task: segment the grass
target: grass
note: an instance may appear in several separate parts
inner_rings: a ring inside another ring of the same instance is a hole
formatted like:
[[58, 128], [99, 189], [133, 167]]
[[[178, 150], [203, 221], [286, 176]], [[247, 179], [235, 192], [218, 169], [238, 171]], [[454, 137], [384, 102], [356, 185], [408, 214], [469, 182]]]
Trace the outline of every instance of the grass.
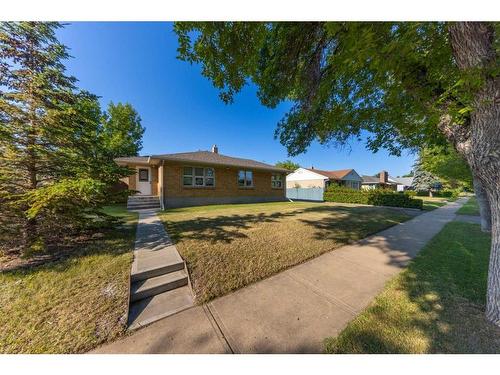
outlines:
[[464, 215], [471, 215], [478, 216], [480, 215], [479, 208], [476, 198], [477, 197], [471, 197], [457, 212], [457, 214]]
[[430, 211], [436, 209], [445, 205], [451, 200], [447, 198], [435, 197], [423, 197], [419, 196], [415, 198], [422, 199], [423, 201], [423, 210], [426, 211]]
[[0, 353], [74, 353], [83, 352], [123, 334], [125, 327], [128, 296], [128, 277], [131, 264], [137, 214], [127, 212], [123, 206], [105, 207], [105, 212], [121, 218], [124, 224], [116, 229], [104, 231], [64, 258], [30, 268], [21, 268], [0, 273]]
[[488, 262], [491, 236], [480, 231], [480, 225], [458, 222], [451, 222], [437, 235], [432, 239], [406, 270], [389, 282], [383, 291], [365, 311], [352, 321], [348, 325], [336, 338], [325, 339], [326, 352], [331, 353], [500, 353], [500, 329], [487, 322], [484, 316]]
[[388, 227], [406, 220], [412, 217], [402, 210], [388, 208], [345, 205], [330, 203], [280, 202], [276, 203], [234, 205], [220, 205], [174, 209], [168, 210], [160, 214], [168, 232], [177, 243], [178, 250], [187, 262], [196, 298], [199, 303], [207, 301], [264, 278], [354, 240], [360, 239]]

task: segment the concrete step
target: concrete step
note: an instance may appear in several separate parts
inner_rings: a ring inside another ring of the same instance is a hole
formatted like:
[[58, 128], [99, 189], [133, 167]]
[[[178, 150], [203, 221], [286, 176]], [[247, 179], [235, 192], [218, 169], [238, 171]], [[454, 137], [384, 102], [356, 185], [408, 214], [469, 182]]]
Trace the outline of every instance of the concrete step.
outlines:
[[168, 262], [164, 261], [160, 262], [158, 261], [157, 257], [149, 257], [151, 258], [141, 259], [138, 266], [136, 261], [134, 261], [132, 269], [131, 278], [131, 282], [145, 280], [177, 271], [184, 269], [184, 263], [182, 259], [176, 261]]
[[160, 204], [158, 203], [154, 203], [152, 204], [134, 204], [132, 205], [128, 204], [127, 207], [128, 210], [148, 209], [158, 209], [160, 208]]
[[132, 302], [159, 294], [188, 284], [188, 276], [185, 270], [181, 270], [150, 278], [146, 280], [141, 280], [134, 282], [131, 286], [130, 298]]
[[146, 203], [155, 202], [159, 202], [159, 198], [158, 197], [148, 198], [130, 198], [129, 196], [128, 203]]
[[187, 285], [146, 298], [131, 303], [129, 314], [128, 324], [130, 331], [144, 326], [193, 306], [194, 304], [194, 300], [189, 286]]

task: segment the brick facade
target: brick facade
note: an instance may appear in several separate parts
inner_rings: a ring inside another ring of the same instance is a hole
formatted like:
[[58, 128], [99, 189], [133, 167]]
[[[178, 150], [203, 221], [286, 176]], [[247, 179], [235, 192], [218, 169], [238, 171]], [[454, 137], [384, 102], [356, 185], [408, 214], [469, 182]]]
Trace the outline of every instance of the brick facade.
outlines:
[[164, 196], [165, 206], [169, 207], [210, 204], [243, 203], [285, 200], [286, 193], [285, 186], [285, 176], [283, 176], [283, 187], [278, 189], [271, 186], [271, 180], [272, 172], [253, 170], [253, 187], [238, 187], [238, 171], [242, 168], [226, 167], [214, 167], [215, 175], [215, 187], [189, 187], [183, 186], [182, 179], [184, 166], [196, 167], [196, 165], [165, 163], [163, 167], [163, 174]]
[[[283, 188], [273, 188], [271, 184], [271, 177], [274, 172], [244, 168], [253, 172], [253, 187], [238, 187], [238, 173], [241, 168], [218, 166], [214, 166], [215, 178], [215, 187], [191, 187], [183, 186], [183, 175], [184, 167], [210, 167], [193, 164], [165, 162], [162, 166], [149, 165], [151, 172], [151, 183], [152, 195], [162, 196], [161, 192], [163, 187], [163, 199], [165, 207], [175, 207], [212, 204], [246, 203], [275, 201], [282, 201], [286, 199], [286, 179], [284, 173], [282, 178]], [[122, 179], [132, 191], [137, 189], [137, 173]], [[137, 169], [138, 165], [127, 165], [131, 168]]]

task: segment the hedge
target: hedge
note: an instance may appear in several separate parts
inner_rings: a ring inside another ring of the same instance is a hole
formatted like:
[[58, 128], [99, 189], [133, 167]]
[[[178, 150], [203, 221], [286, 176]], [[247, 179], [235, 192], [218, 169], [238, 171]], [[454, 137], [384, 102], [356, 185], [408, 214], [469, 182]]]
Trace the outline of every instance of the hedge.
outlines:
[[324, 200], [332, 202], [345, 203], [365, 204], [379, 206], [387, 206], [422, 209], [423, 203], [422, 199], [414, 199], [404, 194], [400, 194], [394, 191], [381, 189], [365, 190], [357, 190], [348, 188], [336, 187], [329, 187], [324, 194]]
[[[433, 191], [432, 194], [433, 197], [451, 198], [455, 199], [459, 197], [460, 191], [456, 189], [454, 190], [447, 190]], [[417, 191], [416, 194], [418, 196], [429, 196], [429, 192], [424, 190], [425, 191]]]

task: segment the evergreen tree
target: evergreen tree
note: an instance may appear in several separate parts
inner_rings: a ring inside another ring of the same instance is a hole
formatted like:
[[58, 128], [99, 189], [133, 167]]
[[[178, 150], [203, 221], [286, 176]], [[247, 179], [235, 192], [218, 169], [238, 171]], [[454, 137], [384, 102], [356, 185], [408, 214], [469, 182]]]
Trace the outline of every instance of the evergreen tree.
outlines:
[[95, 97], [87, 93], [77, 93], [75, 85], [76, 79], [66, 74], [63, 62], [68, 56], [66, 47], [58, 42], [54, 32], [62, 25], [54, 22], [1, 22], [0, 28], [0, 226], [2, 245], [12, 248], [18, 245], [23, 250], [43, 249], [51, 241], [59, 239], [96, 222], [95, 217], [100, 215], [98, 208], [103, 201], [106, 184], [93, 173], [93, 167], [99, 165], [97, 152], [100, 111], [95, 106]]
[[412, 185], [412, 188], [417, 191], [424, 191], [428, 192], [429, 196], [432, 196], [432, 191], [440, 189], [441, 185], [440, 181], [428, 171], [424, 169], [424, 167], [421, 156], [417, 161], [414, 166], [414, 173]]

